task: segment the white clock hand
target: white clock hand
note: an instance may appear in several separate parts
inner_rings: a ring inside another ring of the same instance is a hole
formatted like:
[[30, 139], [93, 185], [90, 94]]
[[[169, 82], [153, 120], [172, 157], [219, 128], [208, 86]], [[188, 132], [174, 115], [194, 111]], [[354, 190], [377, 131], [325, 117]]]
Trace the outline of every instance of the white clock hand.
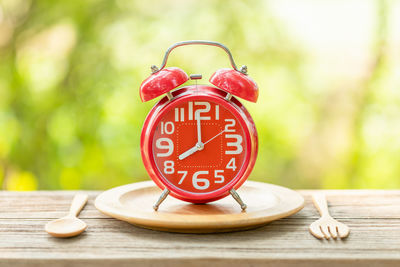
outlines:
[[203, 143], [199, 143], [201, 144], [197, 144], [193, 147], [186, 151], [177, 157], [181, 160], [182, 160], [196, 152], [203, 149], [204, 146]]
[[182, 160], [194, 153], [198, 151], [203, 149], [204, 148], [204, 144], [201, 141], [201, 127], [200, 116], [198, 115], [196, 119], [197, 121], [197, 133], [198, 141], [196, 145], [183, 153], [177, 157], [180, 158], [178, 159]]
[[226, 131], [224, 130], [222, 131], [213, 137], [209, 139], [209, 140], [204, 143], [204, 145], [205, 145], [220, 135]]
[[189, 156], [197, 151], [198, 151], [197, 145], [193, 147], [186, 151], [180, 155], [179, 156], [178, 158], [181, 160], [182, 160]]
[[198, 142], [197, 142], [198, 144], [202, 143], [201, 140], [201, 125], [200, 118], [200, 114], [199, 114], [196, 119], [197, 121], [197, 136]]
[[181, 160], [182, 160], [196, 152], [203, 149], [205, 145], [220, 135], [226, 131], [224, 130], [222, 131], [204, 143], [199, 143], [197, 144], [193, 147], [186, 151], [177, 157]]

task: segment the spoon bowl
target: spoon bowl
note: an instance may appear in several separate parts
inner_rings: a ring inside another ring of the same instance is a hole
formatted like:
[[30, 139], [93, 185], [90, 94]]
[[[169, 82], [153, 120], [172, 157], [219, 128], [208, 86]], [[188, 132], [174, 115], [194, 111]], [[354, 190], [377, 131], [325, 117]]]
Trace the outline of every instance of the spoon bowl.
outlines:
[[50, 222], [46, 224], [45, 229], [49, 234], [55, 237], [70, 237], [78, 235], [85, 231], [87, 227], [87, 224], [81, 220], [75, 217], [74, 217], [67, 216], [62, 218], [51, 221]]
[[86, 223], [76, 217], [85, 205], [88, 199], [88, 195], [84, 194], [78, 194], [74, 196], [69, 213], [67, 216], [48, 222], [45, 226], [45, 230], [51, 235], [55, 237], [71, 237], [76, 236], [80, 234], [85, 231], [87, 227]]

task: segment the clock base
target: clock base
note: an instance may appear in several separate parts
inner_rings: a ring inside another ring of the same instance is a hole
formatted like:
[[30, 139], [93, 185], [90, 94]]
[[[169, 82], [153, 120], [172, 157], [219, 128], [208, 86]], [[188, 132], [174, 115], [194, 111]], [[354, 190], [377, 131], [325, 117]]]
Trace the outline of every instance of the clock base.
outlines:
[[[167, 189], [164, 189], [157, 201], [153, 206], [153, 208], [156, 212], [157, 211], [160, 205], [166, 198], [169, 194], [171, 192]], [[235, 189], [231, 189], [230, 192], [230, 193], [232, 196], [238, 203], [241, 207], [242, 210], [245, 210], [247, 207], [248, 206], [244, 203]]]
[[241, 207], [241, 208], [243, 211], [246, 210], [247, 206], [242, 200], [241, 198], [235, 189], [232, 189], [231, 188], [230, 193], [232, 196], [238, 203]]
[[153, 205], [153, 209], [156, 211], [157, 211], [160, 205], [166, 198], [169, 194], [171, 192], [167, 189], [164, 189], [162, 193], [156, 203]]

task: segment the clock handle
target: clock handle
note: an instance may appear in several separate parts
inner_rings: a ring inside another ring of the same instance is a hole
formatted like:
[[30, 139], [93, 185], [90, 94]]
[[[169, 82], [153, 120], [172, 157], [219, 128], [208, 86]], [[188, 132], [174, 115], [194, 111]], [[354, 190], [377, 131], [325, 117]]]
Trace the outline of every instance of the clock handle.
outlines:
[[155, 73], [165, 68], [169, 55], [173, 49], [174, 49], [181, 46], [192, 45], [206, 45], [219, 47], [223, 49], [228, 55], [231, 64], [233, 69], [240, 72], [248, 71], [246, 70], [238, 69], [235, 63], [232, 55], [229, 49], [224, 45], [220, 43], [216, 42], [201, 40], [192, 40], [188, 41], [185, 41], [176, 43], [169, 47], [166, 52], [162, 63], [159, 69], [157, 67], [153, 65], [152, 68], [153, 73]]

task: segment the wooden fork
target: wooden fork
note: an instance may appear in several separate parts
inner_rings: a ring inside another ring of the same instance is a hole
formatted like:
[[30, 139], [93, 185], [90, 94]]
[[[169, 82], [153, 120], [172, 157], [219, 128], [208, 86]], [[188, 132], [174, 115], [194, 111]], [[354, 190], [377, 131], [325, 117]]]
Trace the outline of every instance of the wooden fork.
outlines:
[[312, 195], [313, 202], [322, 217], [310, 225], [309, 229], [312, 235], [319, 239], [324, 239], [322, 238], [330, 239], [330, 237], [335, 239], [339, 236], [341, 239], [345, 238], [349, 235], [350, 231], [349, 227], [346, 225], [337, 221], [329, 214], [327, 202], [325, 195], [321, 193], [317, 193]]

